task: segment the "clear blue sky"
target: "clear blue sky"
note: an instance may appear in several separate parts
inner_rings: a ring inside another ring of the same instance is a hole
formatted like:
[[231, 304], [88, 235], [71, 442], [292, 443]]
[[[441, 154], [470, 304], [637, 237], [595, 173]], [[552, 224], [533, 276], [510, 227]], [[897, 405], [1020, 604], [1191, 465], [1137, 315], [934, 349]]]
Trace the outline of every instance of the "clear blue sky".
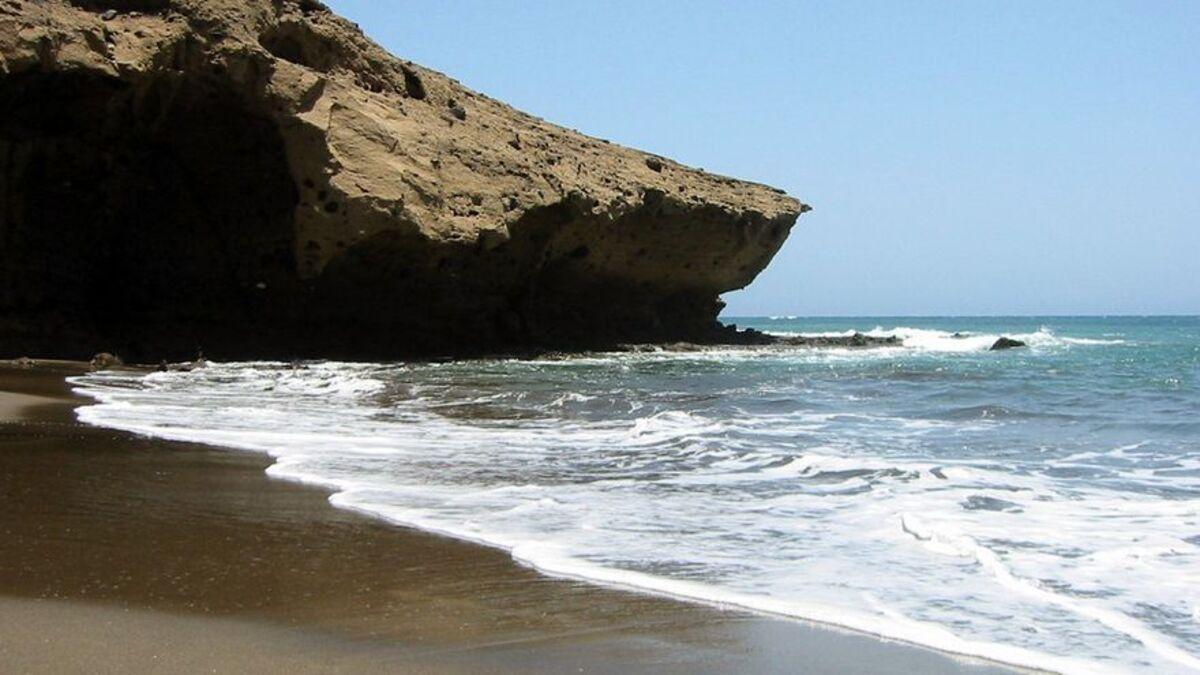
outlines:
[[1107, 1], [748, 2], [376, 0], [328, 0], [394, 53], [453, 76], [465, 85], [565, 126], [714, 171], [777, 185], [813, 206], [770, 267], [748, 290], [727, 296], [730, 314], [870, 315], [891, 314], [1200, 313], [1200, 2]]

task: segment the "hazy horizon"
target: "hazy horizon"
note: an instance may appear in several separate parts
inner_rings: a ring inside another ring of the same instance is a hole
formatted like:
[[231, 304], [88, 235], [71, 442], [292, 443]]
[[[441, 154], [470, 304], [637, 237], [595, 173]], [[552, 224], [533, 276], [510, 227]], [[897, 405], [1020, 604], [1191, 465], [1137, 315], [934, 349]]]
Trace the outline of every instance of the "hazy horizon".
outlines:
[[827, 319], [834, 320], [868, 318], [874, 319], [883, 318], [928, 319], [961, 318], [965, 319], [974, 318], [996, 319], [1011, 318], [1112, 318], [1200, 318], [1200, 313], [1166, 313], [1160, 314], [1118, 313], [1068, 314], [1037, 313], [997, 314], [795, 314], [781, 313], [755, 314], [733, 313], [728, 308], [720, 315], [725, 318], [758, 318], [776, 316], [803, 319]]
[[812, 206], [772, 264], [748, 290], [728, 295], [726, 315], [874, 316], [1192, 315], [1200, 313], [1200, 189], [1200, 68], [1200, 3], [968, 3], [945, 6], [865, 2], [828, 4], [761, 2], [751, 8], [714, 3], [584, 3], [410, 2], [403, 11], [364, 0], [331, 0], [331, 5], [396, 54], [453, 76], [469, 87], [559, 124], [719, 173], [776, 185]]

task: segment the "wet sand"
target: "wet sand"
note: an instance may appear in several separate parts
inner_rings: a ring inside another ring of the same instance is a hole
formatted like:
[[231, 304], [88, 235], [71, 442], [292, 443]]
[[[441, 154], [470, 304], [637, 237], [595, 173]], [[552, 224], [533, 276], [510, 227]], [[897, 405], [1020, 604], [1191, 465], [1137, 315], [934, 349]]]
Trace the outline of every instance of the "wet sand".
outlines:
[[164, 442], [76, 424], [73, 408], [88, 401], [72, 396], [63, 378], [81, 367], [60, 362], [23, 370], [0, 365], [0, 669], [10, 672], [631, 672], [988, 673], [1011, 672], [993, 665], [823, 627], [549, 578], [515, 563], [503, 552], [384, 523], [331, 507], [323, 490], [267, 478], [268, 457], [189, 444]]

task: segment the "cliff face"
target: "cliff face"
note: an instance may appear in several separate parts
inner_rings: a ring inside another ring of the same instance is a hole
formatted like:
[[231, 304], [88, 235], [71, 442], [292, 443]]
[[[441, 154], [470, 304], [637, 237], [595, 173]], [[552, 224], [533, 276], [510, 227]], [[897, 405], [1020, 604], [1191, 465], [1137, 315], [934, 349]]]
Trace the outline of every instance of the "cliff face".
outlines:
[[395, 58], [364, 37], [357, 27], [310, 0], [0, 0], [0, 351], [79, 357], [100, 349], [118, 350], [135, 359], [190, 355], [198, 345], [221, 357], [363, 357], [498, 351], [526, 347], [587, 347], [617, 342], [715, 338], [719, 293], [743, 287], [771, 260], [805, 206], [774, 189], [709, 174], [549, 124], [472, 91], [443, 75]]

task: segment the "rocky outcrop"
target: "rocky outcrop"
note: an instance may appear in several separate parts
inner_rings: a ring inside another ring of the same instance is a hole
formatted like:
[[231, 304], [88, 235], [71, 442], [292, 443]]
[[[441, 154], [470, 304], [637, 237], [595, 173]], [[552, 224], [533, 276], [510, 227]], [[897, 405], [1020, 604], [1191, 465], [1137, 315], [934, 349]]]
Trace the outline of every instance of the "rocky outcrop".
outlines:
[[620, 342], [720, 339], [718, 294], [748, 285], [771, 259], [806, 206], [769, 187], [724, 178], [555, 126], [465, 88], [446, 76], [390, 55], [314, 0], [0, 0], [0, 302], [0, 350], [79, 358], [104, 348], [141, 361], [191, 356], [199, 345], [218, 358], [317, 356], [365, 357], [492, 352], [533, 347], [589, 347]]
[[994, 342], [988, 351], [999, 351], [1024, 347], [1027, 346], [1025, 342], [1002, 336]]
[[821, 348], [857, 348], [903, 346], [903, 339], [896, 335], [874, 336], [856, 332], [846, 335], [778, 335], [764, 332], [751, 328], [739, 331], [735, 325], [722, 326], [726, 335], [717, 342], [728, 345], [800, 347]]
[[[762, 332], [752, 328], [739, 331], [734, 327], [725, 327], [726, 334], [723, 339], [713, 341], [723, 350], [730, 349], [760, 350], [770, 348], [789, 350], [797, 348], [824, 349], [860, 349], [904, 346], [903, 339], [896, 335], [882, 336], [871, 336], [856, 332], [850, 335], [785, 335], [776, 335]], [[683, 351], [688, 352], [707, 351], [713, 349], [714, 343], [675, 342], [664, 344], [628, 344], [617, 347], [622, 351], [637, 352]]]
[[94, 371], [113, 369], [124, 365], [123, 359], [115, 355], [107, 353], [101, 353], [94, 356], [89, 363], [90, 368]]

